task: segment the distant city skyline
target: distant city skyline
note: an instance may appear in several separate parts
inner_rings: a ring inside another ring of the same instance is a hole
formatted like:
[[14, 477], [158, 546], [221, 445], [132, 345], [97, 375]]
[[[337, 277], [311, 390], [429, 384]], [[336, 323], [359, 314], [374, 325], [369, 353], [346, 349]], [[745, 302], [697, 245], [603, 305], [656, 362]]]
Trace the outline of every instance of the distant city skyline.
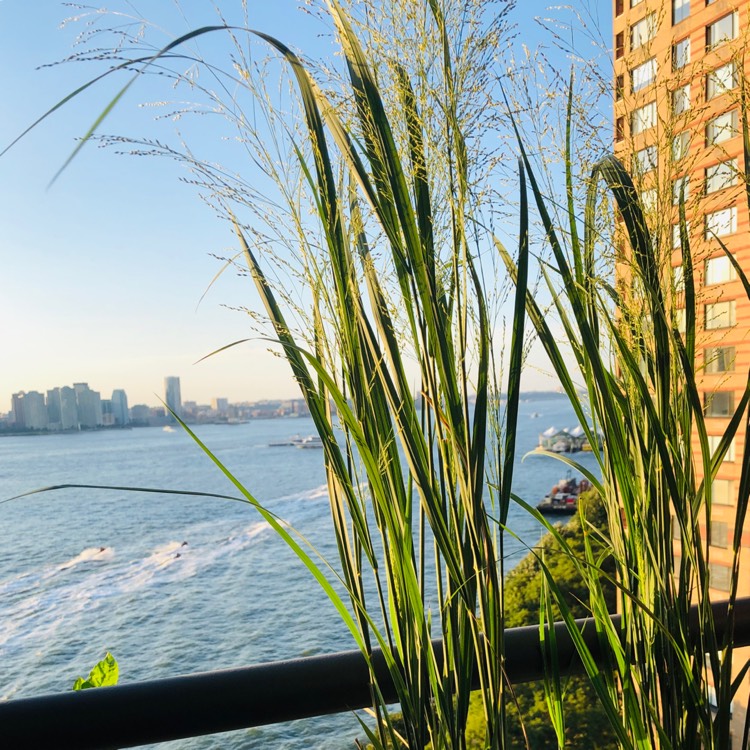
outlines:
[[[87, 145], [55, 184], [47, 189], [50, 180], [124, 79], [114, 77], [58, 111], [0, 159], [0, 226], [4, 227], [0, 255], [3, 272], [0, 316], [6, 323], [0, 331], [0, 411], [10, 410], [9, 395], [25, 389], [45, 393], [50, 383], [72, 383], [87, 380], [106, 394], [122, 387], [132, 403], [158, 405], [165, 373], [179, 373], [183, 393], [203, 404], [218, 396], [235, 402], [300, 396], [286, 361], [268, 353], [269, 343], [260, 339], [244, 309], [262, 310], [251, 280], [229, 271], [217, 276], [223, 264], [213, 256], [232, 257], [237, 253], [236, 236], [184, 181], [187, 173], [168, 159], [119, 156], [114, 150]], [[0, 119], [0, 151], [56, 102], [101, 70], [94, 65], [72, 64], [48, 65], [71, 56], [78, 34], [86, 31], [86, 11], [49, 0], [31, 3], [0, 2], [0, 85], [11, 105]], [[240, 3], [225, 3], [226, 22], [262, 29], [314, 56], [331, 58], [337, 49], [331, 31], [295, 0], [270, 3], [250, 0], [246, 20]], [[140, 105], [170, 97], [162, 79], [146, 77], [128, 92], [104, 126], [104, 131], [149, 137], [181, 138], [185, 129], [198, 150], [212, 137], [211, 128], [192, 128], [188, 119], [154, 121], [163, 111]], [[144, 11], [159, 26], [176, 34], [218, 21], [211, 4], [186, 3], [184, 19], [173, 3], [153, 3]], [[524, 22], [524, 41], [532, 45], [550, 37], [528, 20], [546, 14], [546, 0], [531, 0], [515, 13], [515, 22]], [[524, 386], [530, 389], [555, 388], [537, 347], [524, 374]], [[107, 6], [126, 22], [134, 7], [122, 0], [115, 0]], [[254, 339], [202, 360], [233, 341]], [[88, 18], [97, 28], [108, 25], [106, 17], [93, 15]], [[548, 52], [565, 69], [569, 63], [557, 49]], [[610, 8], [602, 9], [601, 28], [608, 28]], [[60, 26], [62, 21], [75, 13], [85, 19]]]

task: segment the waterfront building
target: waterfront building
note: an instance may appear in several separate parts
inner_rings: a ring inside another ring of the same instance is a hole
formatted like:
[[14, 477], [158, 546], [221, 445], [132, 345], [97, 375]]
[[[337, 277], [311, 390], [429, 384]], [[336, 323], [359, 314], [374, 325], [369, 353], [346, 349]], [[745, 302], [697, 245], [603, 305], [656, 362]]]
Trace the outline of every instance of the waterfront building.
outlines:
[[46, 430], [49, 424], [45, 398], [42, 393], [35, 391], [29, 391], [23, 396], [24, 428], [34, 430]]
[[53, 389], [47, 390], [46, 397], [48, 420], [48, 428], [51, 430], [61, 430], [61, 409], [60, 388], [55, 388]]
[[66, 430], [78, 429], [79, 424], [77, 398], [75, 390], [68, 386], [64, 386], [59, 389], [60, 393], [60, 407], [61, 429]]
[[[678, 328], [684, 326], [683, 264], [678, 210], [683, 203], [693, 263], [696, 294], [696, 352], [710, 448], [715, 449], [742, 394], [750, 362], [750, 304], [734, 269], [721, 246], [723, 241], [743, 269], [750, 272], [750, 228], [745, 190], [748, 165], [743, 163], [740, 87], [750, 74], [750, 59], [745, 56], [750, 8], [749, 0], [614, 0], [613, 28], [615, 89], [614, 99], [615, 153], [634, 175], [649, 226], [668, 278]], [[730, 589], [735, 514], [744, 450], [744, 431], [740, 429], [712, 484], [712, 496], [709, 571], [713, 598], [719, 601]], [[735, 736], [741, 738], [750, 686], [750, 676], [746, 676], [733, 709]], [[621, 293], [631, 294], [627, 259], [619, 247], [618, 272]], [[739, 596], [750, 595], [750, 550], [746, 550], [739, 581]], [[742, 545], [750, 547], [750, 526], [741, 533]], [[675, 541], [675, 553], [680, 554], [679, 541]], [[697, 436], [693, 446], [699, 456]], [[734, 657], [740, 664], [741, 652]], [[695, 469], [700, 480], [701, 467]]]
[[211, 400], [211, 408], [220, 415], [225, 415], [228, 413], [229, 403], [227, 398], [218, 398], [216, 397]]
[[123, 426], [129, 423], [128, 402], [126, 393], [122, 388], [113, 390], [111, 398], [112, 412], [114, 419], [114, 425]]
[[75, 389], [78, 411], [78, 419], [80, 427], [84, 428], [93, 429], [104, 424], [101, 405], [101, 398], [99, 393], [90, 389], [87, 383], [74, 383], [73, 388]]
[[17, 428], [24, 428], [25, 426], [23, 396], [24, 398], [24, 391], [12, 394], [11, 400], [12, 404], [11, 415], [11, 423]]
[[130, 421], [135, 424], [141, 426], [147, 426], [150, 422], [150, 407], [144, 404], [137, 404], [129, 409], [129, 413]]
[[182, 406], [180, 384], [180, 378], [175, 376], [168, 376], [164, 378], [165, 402], [168, 408], [178, 416], [182, 416]]

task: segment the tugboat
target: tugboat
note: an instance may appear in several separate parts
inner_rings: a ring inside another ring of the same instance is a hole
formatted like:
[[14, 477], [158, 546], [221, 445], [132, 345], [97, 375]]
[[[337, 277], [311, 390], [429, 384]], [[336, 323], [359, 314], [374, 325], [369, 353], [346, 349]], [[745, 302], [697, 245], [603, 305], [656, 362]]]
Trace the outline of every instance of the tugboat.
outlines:
[[576, 480], [569, 473], [556, 484], [537, 506], [537, 510], [546, 515], [573, 515], [577, 510], [577, 503], [579, 495], [592, 487], [587, 479]]

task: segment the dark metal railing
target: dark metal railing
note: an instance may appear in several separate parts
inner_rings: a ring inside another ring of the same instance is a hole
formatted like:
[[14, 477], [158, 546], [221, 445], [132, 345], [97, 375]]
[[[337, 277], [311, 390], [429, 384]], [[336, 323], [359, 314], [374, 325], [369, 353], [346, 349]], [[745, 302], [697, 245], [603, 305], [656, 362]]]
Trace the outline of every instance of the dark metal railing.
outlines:
[[[0, 745], [4, 748], [45, 748], [85, 750], [117, 749], [358, 709], [372, 705], [370, 679], [365, 659], [359, 651], [335, 654], [103, 688], [0, 702]], [[505, 667], [510, 683], [534, 681], [544, 677], [544, 661], [537, 626], [507, 629]], [[560, 673], [568, 674], [582, 670], [578, 654], [563, 623], [555, 624]], [[735, 646], [750, 646], [750, 597], [736, 601], [733, 638]], [[376, 651], [372, 658], [376, 677], [386, 700], [395, 703], [397, 699], [382, 653]], [[583, 637], [597, 660], [602, 661], [593, 619], [576, 620]], [[713, 604], [714, 621], [719, 639], [723, 638], [727, 625], [726, 603]], [[698, 618], [694, 608], [690, 627], [697, 636]], [[439, 659], [442, 653], [441, 642], [434, 643]], [[619, 625], [619, 615], [611, 616]]]

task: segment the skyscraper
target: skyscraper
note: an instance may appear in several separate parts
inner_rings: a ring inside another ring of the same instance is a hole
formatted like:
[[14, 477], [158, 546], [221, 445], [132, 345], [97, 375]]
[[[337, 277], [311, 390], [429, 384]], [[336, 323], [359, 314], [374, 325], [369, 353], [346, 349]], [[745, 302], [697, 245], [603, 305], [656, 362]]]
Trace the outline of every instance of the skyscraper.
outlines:
[[93, 429], [103, 424], [103, 418], [101, 406], [101, 398], [99, 393], [90, 389], [87, 383], [74, 383], [73, 387], [75, 392], [78, 410], [78, 419], [79, 425], [83, 428]]
[[60, 388], [60, 407], [61, 429], [66, 430], [75, 429], [79, 428], [78, 408], [75, 390], [67, 385]]
[[178, 416], [182, 416], [182, 406], [180, 384], [180, 378], [175, 376], [168, 376], [164, 378], [165, 400], [167, 407]]
[[115, 425], [123, 426], [128, 424], [129, 422], [128, 404], [126, 392], [122, 389], [114, 389], [111, 397], [112, 407], [112, 411]]
[[[750, 359], [750, 305], [735, 271], [719, 243], [720, 238], [743, 268], [750, 271], [750, 230], [744, 186], [749, 165], [743, 163], [740, 98], [740, 82], [750, 74], [750, 58], [746, 59], [749, 0], [615, 0], [613, 24], [615, 88], [615, 153], [633, 173], [656, 247], [666, 247], [665, 262], [671, 269], [678, 328], [684, 325], [683, 275], [678, 214], [680, 202], [684, 200], [696, 290], [696, 345], [698, 374], [711, 450], [715, 449], [744, 390]], [[744, 450], [744, 433], [739, 430], [712, 484], [712, 495], [709, 574], [714, 600], [719, 601], [730, 588], [734, 522]], [[741, 737], [750, 685], [750, 677], [746, 676], [734, 707], [735, 737]], [[748, 548], [740, 574], [739, 595], [750, 595], [750, 552]], [[741, 544], [750, 548], [750, 529], [745, 526]], [[627, 269], [619, 277], [627, 282]]]

